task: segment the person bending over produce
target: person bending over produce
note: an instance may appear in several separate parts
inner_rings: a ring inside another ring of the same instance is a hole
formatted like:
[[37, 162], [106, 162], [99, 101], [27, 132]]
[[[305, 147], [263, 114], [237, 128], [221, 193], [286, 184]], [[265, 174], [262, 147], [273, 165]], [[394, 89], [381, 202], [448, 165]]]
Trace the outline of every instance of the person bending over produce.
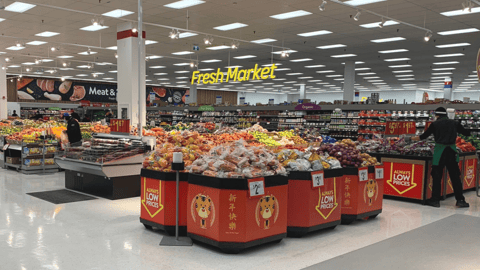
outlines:
[[440, 107], [435, 110], [436, 121], [432, 123], [422, 135], [413, 137], [411, 139], [416, 141], [427, 139], [430, 135], [434, 134], [435, 145], [433, 159], [432, 171], [431, 174], [433, 179], [432, 198], [427, 200], [425, 204], [435, 207], [440, 207], [441, 189], [441, 183], [444, 168], [447, 167], [448, 172], [453, 186], [456, 200], [456, 206], [462, 208], [470, 207], [463, 195], [463, 186], [460, 177], [461, 173], [458, 165], [459, 159], [455, 143], [457, 137], [457, 133], [467, 136], [470, 136], [470, 131], [466, 130], [459, 122], [449, 119], [445, 108]]

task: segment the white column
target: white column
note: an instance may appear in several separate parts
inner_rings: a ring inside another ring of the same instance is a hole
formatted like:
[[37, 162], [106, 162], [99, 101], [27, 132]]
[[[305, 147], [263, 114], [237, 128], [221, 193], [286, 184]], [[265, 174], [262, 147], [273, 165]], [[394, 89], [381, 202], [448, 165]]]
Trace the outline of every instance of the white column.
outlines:
[[[6, 67], [6, 62], [4, 57], [1, 57], [0, 60], [0, 119], [7, 119], [8, 115], [7, 100], [7, 86], [6, 69], [2, 69], [1, 67]], [[16, 113], [20, 114], [20, 110]]]
[[355, 62], [353, 61], [347, 61], [345, 64], [344, 79], [343, 96], [343, 100], [350, 101], [348, 102], [354, 101], [355, 95], [354, 85], [355, 83]]
[[300, 93], [300, 98], [298, 99], [306, 99], [306, 93], [305, 86], [304, 84], [300, 86], [300, 91], [299, 89]]
[[449, 100], [453, 100], [453, 93], [452, 89], [453, 85], [452, 80], [451, 78], [445, 78], [444, 91], [444, 99]]
[[[143, 47], [141, 55], [140, 67], [139, 68], [138, 53], [138, 32], [134, 33], [132, 30], [135, 26], [131, 21], [117, 25], [117, 52], [118, 56], [117, 63], [117, 67], [118, 71], [117, 76], [118, 94], [117, 92], [118, 112], [118, 116], [121, 117], [123, 109], [127, 109], [127, 119], [130, 119], [131, 125], [137, 126], [140, 120], [142, 125], [145, 125], [146, 117], [146, 107], [139, 109], [139, 97], [146, 103], [146, 97], [145, 74], [146, 70], [145, 51], [145, 45], [143, 41]], [[145, 31], [143, 31], [143, 36], [145, 39]]]
[[186, 104], [195, 103], [198, 105], [197, 98], [197, 85], [195, 84], [191, 85], [190, 86], [189, 93], [189, 97]]

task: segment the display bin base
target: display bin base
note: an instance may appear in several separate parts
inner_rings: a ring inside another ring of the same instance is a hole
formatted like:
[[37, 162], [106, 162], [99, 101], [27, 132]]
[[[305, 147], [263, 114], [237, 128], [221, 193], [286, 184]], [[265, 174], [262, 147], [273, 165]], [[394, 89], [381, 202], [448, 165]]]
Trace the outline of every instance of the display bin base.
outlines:
[[[167, 233], [168, 235], [173, 236], [175, 235], [175, 226], [167, 226], [157, 223], [153, 222], [140, 218], [140, 222], [145, 226], [145, 228], [152, 230], [155, 228], [163, 231]], [[182, 236], [186, 236], [187, 234], [187, 226], [179, 226], [179, 235]]]
[[368, 218], [369, 219], [373, 219], [377, 217], [382, 211], [381, 209], [375, 211], [364, 213], [356, 215], [342, 215], [341, 218], [341, 224], [344, 225], [348, 225], [359, 219], [364, 219]]
[[208, 238], [198, 235], [192, 233], [188, 233], [188, 235], [192, 240], [210, 245], [219, 248], [222, 252], [230, 254], [237, 254], [249, 248], [256, 246], [263, 245], [269, 243], [280, 243], [284, 237], [285, 239], [287, 235], [286, 233], [282, 234], [274, 235], [266, 238], [258, 239], [253, 241], [242, 243], [244, 242], [221, 242]]
[[295, 238], [299, 238], [304, 236], [312, 232], [323, 230], [332, 229], [341, 224], [341, 220], [337, 220], [332, 222], [316, 225], [318, 226], [308, 227], [290, 227], [292, 226], [287, 227], [287, 236], [290, 237]]
[[188, 234], [192, 239], [220, 248], [223, 252], [237, 253], [246, 248], [266, 243], [279, 241], [287, 235], [288, 183], [288, 178], [280, 175], [262, 177], [253, 179], [235, 178], [216, 178], [203, 175], [189, 174], [188, 183], [188, 203], [187, 226]]
[[138, 175], [109, 178], [77, 171], [65, 170], [65, 187], [68, 189], [74, 190], [112, 200], [128, 198], [140, 196], [140, 176]]
[[[141, 204], [140, 221], [145, 224], [142, 220], [155, 224], [153, 225], [148, 225], [163, 230], [170, 235], [175, 235], [176, 213], [176, 172], [164, 172], [141, 169]], [[186, 236], [187, 214], [188, 173], [179, 173], [179, 227], [184, 228], [179, 230], [179, 236]]]

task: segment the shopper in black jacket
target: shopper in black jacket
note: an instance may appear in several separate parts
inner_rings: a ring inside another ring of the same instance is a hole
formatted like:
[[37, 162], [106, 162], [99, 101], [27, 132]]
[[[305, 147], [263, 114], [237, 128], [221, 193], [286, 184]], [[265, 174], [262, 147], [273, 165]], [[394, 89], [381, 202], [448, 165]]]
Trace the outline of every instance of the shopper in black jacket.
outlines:
[[67, 128], [66, 133], [71, 146], [76, 146], [81, 145], [82, 137], [80, 126], [77, 120], [69, 115], [68, 113], [64, 113], [64, 117], [67, 121]]
[[470, 207], [463, 195], [463, 185], [460, 177], [461, 173], [458, 165], [459, 159], [455, 143], [457, 136], [457, 132], [468, 137], [471, 133], [463, 127], [459, 122], [449, 119], [445, 108], [440, 107], [435, 110], [436, 119], [422, 135], [412, 138], [412, 140], [424, 140], [433, 134], [435, 141], [435, 147], [433, 159], [432, 172], [431, 172], [433, 180], [432, 193], [432, 198], [426, 201], [427, 204], [434, 207], [440, 207], [441, 189], [441, 183], [444, 169], [446, 166], [454, 189], [455, 197], [457, 201], [456, 206], [461, 207]]

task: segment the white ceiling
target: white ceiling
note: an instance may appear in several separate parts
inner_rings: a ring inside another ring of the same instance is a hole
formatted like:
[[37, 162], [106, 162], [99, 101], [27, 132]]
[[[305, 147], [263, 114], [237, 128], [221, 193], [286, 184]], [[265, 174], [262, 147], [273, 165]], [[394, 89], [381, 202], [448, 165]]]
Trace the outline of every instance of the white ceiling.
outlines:
[[[447, 36], [441, 36], [436, 32], [468, 28], [480, 28], [480, 13], [451, 17], [442, 16], [441, 12], [461, 9], [462, 0], [392, 0], [360, 6], [365, 9], [384, 15], [388, 13], [389, 17], [423, 27], [426, 15], [426, 27], [435, 33], [429, 43], [423, 41], [424, 31], [404, 25], [396, 25], [369, 29], [358, 26], [365, 23], [379, 22], [382, 18], [363, 12], [358, 22], [350, 18], [356, 14], [356, 10], [328, 1], [325, 12], [318, 10], [321, 0], [208, 0], [203, 4], [179, 10], [163, 7], [176, 0], [143, 0], [144, 22], [186, 28], [187, 9], [189, 18], [188, 27], [192, 30], [249, 41], [272, 37], [278, 41], [269, 44], [298, 51], [285, 58], [275, 54], [274, 62], [283, 64], [279, 68], [288, 68], [292, 70], [276, 72], [277, 78], [286, 78], [286, 81], [269, 81], [230, 85], [229, 89], [243, 91], [250, 89], [267, 92], [280, 90], [295, 91], [300, 87], [294, 84], [305, 83], [309, 89], [314, 88], [330, 91], [341, 91], [342, 83], [337, 77], [326, 77], [330, 75], [343, 74], [343, 62], [350, 60], [366, 62], [356, 68], [369, 67], [370, 71], [356, 71], [360, 73], [374, 72], [376, 75], [356, 75], [357, 88], [376, 90], [380, 85], [374, 85], [363, 77], [378, 77], [392, 89], [403, 89], [405, 84], [413, 84], [422, 89], [442, 89], [443, 85], [431, 85], [431, 78], [450, 76], [456, 89], [469, 75], [473, 75], [480, 37], [480, 32]], [[114, 18], [102, 17], [109, 28], [94, 32], [83, 31], [78, 29], [90, 25], [93, 16], [44, 6], [37, 6], [23, 13], [0, 11], [0, 17], [6, 20], [0, 23], [0, 51], [7, 52], [6, 56], [14, 57], [12, 64], [32, 63], [38, 57], [57, 59], [52, 62], [30, 67], [35, 71], [61, 65], [66, 60], [74, 70], [59, 72], [53, 76], [72, 76], [77, 79], [91, 79], [116, 78], [116, 74], [107, 72], [116, 69], [116, 65], [95, 66], [94, 70], [76, 68], [89, 62], [102, 62], [117, 63], [113, 51], [104, 48], [116, 45], [116, 25], [122, 21]], [[242, 42], [237, 50], [207, 50], [203, 44], [204, 35], [174, 40], [167, 37], [171, 29], [146, 25], [147, 39], [159, 42], [147, 46], [147, 54], [166, 56], [160, 59], [153, 59], [147, 62], [147, 84], [160, 84], [168, 82], [173, 86], [180, 85], [188, 86], [185, 79], [175, 79], [179, 77], [190, 77], [192, 68], [172, 65], [198, 59], [200, 68], [223, 68], [228, 65], [230, 53], [230, 65], [239, 65], [250, 69], [256, 64], [271, 64], [271, 47]], [[121, 9], [136, 12], [121, 19], [137, 20], [137, 0], [42, 0], [40, 4], [54, 6], [84, 12], [100, 14], [116, 9]], [[302, 9], [313, 14], [307, 16], [283, 20], [274, 19], [269, 16]], [[24, 42], [35, 40], [48, 41], [45, 45], [36, 46], [26, 45], [26, 49], [16, 51], [4, 50], [14, 45], [17, 40]], [[249, 26], [229, 31], [220, 31], [212, 28], [236, 22], [243, 23]], [[297, 34], [327, 29], [333, 34], [311, 37], [301, 37]], [[370, 40], [399, 36], [407, 40], [387, 43], [373, 44]], [[465, 42], [472, 46], [443, 49], [435, 48], [436, 45]], [[176, 56], [171, 54], [180, 51], [191, 51], [194, 44], [200, 45], [200, 51], [187, 56]], [[413, 73], [391, 73], [395, 70], [413, 70], [414, 80], [399, 80], [407, 77], [394, 77]], [[432, 71], [432, 68], [455, 67], [452, 75], [431, 75], [449, 71]], [[320, 50], [315, 47], [339, 43], [348, 46], [343, 48]], [[44, 31], [53, 31], [61, 34], [50, 38], [38, 37], [34, 35]], [[230, 45], [232, 40], [215, 38], [212, 46]], [[88, 49], [73, 44], [92, 46], [92, 50], [99, 53], [94, 55], [78, 55]], [[382, 54], [378, 51], [407, 48], [408, 52]], [[463, 53], [458, 57], [434, 58], [435, 54]], [[308, 80], [320, 80], [340, 88], [335, 90]], [[350, 58], [332, 58], [331, 56], [345, 53], [358, 55]], [[433, 62], [459, 61], [458, 64], [434, 66]], [[241, 60], [232, 57], [252, 54], [258, 57]], [[294, 63], [289, 60], [311, 57], [312, 61]], [[410, 58], [410, 61], [385, 62], [391, 58]], [[61, 47], [59, 52], [52, 53], [48, 50], [53, 45]], [[7, 73], [20, 74], [20, 68], [9, 68]], [[223, 62], [207, 63], [200, 61], [219, 58]], [[106, 73], [96, 78], [91, 77], [92, 71]], [[389, 68], [390, 65], [412, 65], [406, 68]], [[334, 73], [318, 74], [318, 70], [334, 70]], [[71, 59], [58, 59], [59, 55], [72, 55]], [[304, 68], [311, 65], [326, 65], [322, 68]], [[476, 82], [469, 90], [480, 90]], [[149, 66], [167, 66], [162, 69], [151, 69]], [[189, 70], [188, 74], [174, 73], [181, 70]], [[75, 77], [79, 74], [88, 74], [88, 77]], [[215, 89], [226, 88], [221, 85], [214, 85]], [[304, 73], [288, 77], [288, 73]], [[35, 4], [37, 2], [26, 0], [22, 2]], [[153, 73], [168, 73], [158, 77]], [[275, 87], [263, 83], [275, 82]], [[29, 74], [24, 69], [28, 66], [23, 65], [23, 74]], [[302, 77], [314, 77], [311, 79], [298, 79]], [[158, 81], [159, 77], [170, 79]], [[166, 57], [186, 58], [185, 60]], [[8, 6], [12, 1], [5, 1]], [[294, 87], [287, 90], [283, 87]]]

